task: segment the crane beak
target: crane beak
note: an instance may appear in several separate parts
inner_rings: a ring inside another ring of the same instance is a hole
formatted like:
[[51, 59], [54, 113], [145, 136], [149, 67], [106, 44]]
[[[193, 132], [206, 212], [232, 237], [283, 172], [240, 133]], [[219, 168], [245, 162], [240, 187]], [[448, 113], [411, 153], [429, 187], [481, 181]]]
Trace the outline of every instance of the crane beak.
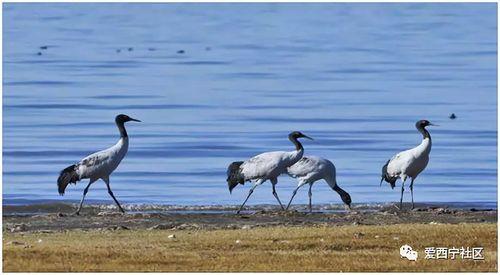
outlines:
[[314, 140], [314, 139], [310, 137], [303, 134], [302, 133], [302, 137], [305, 138], [312, 140]]
[[131, 118], [130, 117], [130, 121], [142, 122], [142, 121], [137, 119]]
[[430, 123], [429, 123], [429, 126], [441, 126], [436, 124]]

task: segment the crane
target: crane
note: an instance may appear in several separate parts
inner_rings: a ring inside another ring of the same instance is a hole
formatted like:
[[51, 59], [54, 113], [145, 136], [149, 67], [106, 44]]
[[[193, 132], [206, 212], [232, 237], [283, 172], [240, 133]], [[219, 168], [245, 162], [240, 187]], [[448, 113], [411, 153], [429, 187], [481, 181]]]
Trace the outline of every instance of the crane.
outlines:
[[121, 212], [124, 213], [123, 209], [114, 195], [110, 187], [110, 182], [109, 178], [112, 172], [117, 168], [121, 161], [125, 156], [128, 150], [129, 142], [128, 136], [124, 124], [129, 121], [135, 121], [140, 122], [140, 120], [134, 119], [124, 114], [120, 114], [115, 117], [115, 121], [120, 133], [120, 138], [116, 144], [104, 150], [92, 154], [84, 158], [77, 163], [69, 166], [61, 171], [57, 181], [58, 191], [61, 196], [63, 195], [68, 184], [77, 182], [83, 179], [89, 179], [89, 183], [84, 190], [83, 195], [78, 208], [74, 214], [79, 215], [86, 195], [92, 183], [101, 178], [106, 184], [109, 195], [112, 197]]
[[426, 167], [429, 161], [429, 156], [431, 151], [432, 143], [430, 134], [425, 127], [430, 126], [439, 126], [434, 124], [433, 124], [427, 120], [418, 120], [415, 125], [418, 131], [423, 135], [423, 139], [420, 145], [408, 150], [400, 152], [387, 161], [384, 167], [383, 165], [380, 186], [384, 180], [390, 184], [393, 189], [398, 178], [402, 179], [401, 196], [399, 209], [402, 209], [402, 205], [404, 189], [404, 185], [407, 178], [411, 178], [410, 188], [412, 200], [412, 209], [414, 208], [413, 189], [414, 181], [417, 177]]
[[339, 194], [347, 209], [350, 209], [351, 199], [350, 195], [346, 191], [339, 187], [336, 181], [336, 168], [332, 162], [323, 158], [315, 156], [305, 156], [292, 166], [288, 167], [287, 172], [290, 176], [298, 179], [298, 185], [294, 191], [290, 200], [286, 208], [288, 210], [289, 207], [299, 188], [309, 183], [309, 212], [312, 212], [312, 187], [315, 182], [323, 179], [335, 191]]
[[248, 160], [235, 162], [231, 163], [227, 170], [227, 181], [230, 193], [239, 184], [243, 184], [248, 181], [253, 181], [254, 183], [245, 200], [237, 212], [238, 214], [242, 209], [256, 187], [262, 184], [267, 180], [270, 180], [272, 185], [273, 194], [278, 201], [282, 209], [285, 210], [276, 192], [275, 187], [278, 181], [277, 179], [279, 175], [286, 173], [286, 169], [290, 166], [294, 164], [302, 158], [304, 151], [302, 144], [297, 140], [301, 138], [313, 139], [298, 131], [293, 131], [288, 136], [289, 140], [295, 145], [295, 150], [290, 152], [284, 151], [280, 151], [266, 152], [253, 157]]

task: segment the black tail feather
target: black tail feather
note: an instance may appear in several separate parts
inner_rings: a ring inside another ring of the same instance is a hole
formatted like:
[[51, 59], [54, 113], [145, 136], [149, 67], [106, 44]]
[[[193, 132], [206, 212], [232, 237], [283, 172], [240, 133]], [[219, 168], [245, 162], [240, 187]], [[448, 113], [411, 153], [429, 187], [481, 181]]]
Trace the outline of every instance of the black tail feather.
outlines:
[[230, 193], [231, 193], [234, 188], [235, 187], [239, 184], [243, 185], [245, 181], [243, 176], [240, 171], [240, 167], [243, 163], [243, 161], [237, 161], [239, 162], [234, 162], [230, 164], [227, 170], [227, 180], [228, 186]]
[[387, 172], [387, 167], [390, 161], [389, 159], [384, 166], [383, 165], [381, 179], [380, 186], [384, 180], [389, 183], [392, 189], [394, 189], [396, 181], [397, 181], [397, 177], [391, 177]]
[[60, 195], [64, 195], [65, 191], [66, 188], [68, 184], [72, 183], [76, 184], [76, 182], [80, 180], [80, 179], [76, 171], [76, 165], [71, 165], [61, 171], [57, 181], [58, 187], [58, 191]]

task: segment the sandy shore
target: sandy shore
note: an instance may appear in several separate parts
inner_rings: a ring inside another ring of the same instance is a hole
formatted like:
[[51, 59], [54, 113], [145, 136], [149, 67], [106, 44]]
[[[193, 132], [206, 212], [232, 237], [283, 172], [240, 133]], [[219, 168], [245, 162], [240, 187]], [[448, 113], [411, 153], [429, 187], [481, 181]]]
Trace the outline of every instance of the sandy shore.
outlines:
[[[106, 206], [86, 206], [80, 216], [71, 216], [74, 206], [67, 204], [58, 204], [44, 210], [42, 206], [3, 206], [3, 231], [21, 232], [26, 231], [64, 231], [78, 229], [88, 230], [93, 229], [109, 229], [121, 227], [132, 229], [177, 229], [181, 228], [192, 229], [235, 229], [247, 226], [257, 227], [322, 225], [327, 226], [350, 225], [386, 225], [391, 224], [414, 223], [426, 224], [431, 223], [480, 223], [484, 222], [495, 223], [497, 219], [497, 211], [493, 209], [460, 209], [443, 206], [421, 206], [413, 210], [400, 211], [391, 205], [384, 205], [373, 207], [358, 206], [351, 211], [345, 211], [341, 208], [324, 208], [318, 211], [311, 213], [304, 212], [305, 207], [299, 207], [287, 212], [281, 211], [274, 206], [255, 206], [237, 216], [233, 207], [192, 207], [188, 208], [170, 207], [162, 210], [140, 209], [140, 211], [130, 211], [124, 215]], [[38, 209], [39, 213], [33, 210]]]
[[[409, 270], [420, 271], [493, 271], [497, 270], [497, 237], [496, 233], [497, 211], [490, 209], [458, 209], [436, 206], [421, 206], [415, 210], [399, 211], [390, 205], [373, 208], [359, 207], [349, 212], [338, 209], [325, 209], [311, 214], [299, 211], [281, 212], [270, 206], [262, 210], [253, 209], [237, 216], [232, 209], [216, 209], [212, 208], [141, 212], [133, 212], [123, 215], [100, 206], [86, 207], [80, 216], [67, 215], [73, 208], [69, 205], [61, 205], [36, 214], [30, 209], [4, 206], [3, 227], [3, 256], [4, 271], [405, 271]], [[424, 256], [423, 249], [429, 246], [483, 246], [486, 254], [485, 260], [442, 260], [438, 262], [421, 259], [415, 263], [399, 259], [399, 246], [409, 243]]]

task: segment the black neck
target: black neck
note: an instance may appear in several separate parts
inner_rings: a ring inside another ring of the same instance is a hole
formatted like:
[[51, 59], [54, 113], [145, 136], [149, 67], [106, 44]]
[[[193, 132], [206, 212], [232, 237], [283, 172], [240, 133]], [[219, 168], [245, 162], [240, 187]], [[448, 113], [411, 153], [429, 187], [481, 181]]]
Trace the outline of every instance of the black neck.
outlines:
[[339, 196], [340, 195], [347, 193], [341, 188], [337, 185], [336, 184], [333, 188], [333, 190], [335, 190], [338, 194], [339, 192]]
[[289, 137], [289, 140], [294, 144], [297, 151], [302, 150], [303, 150], [303, 147], [301, 143], [294, 137]]
[[350, 195], [345, 191], [337, 185], [336, 184], [333, 188], [340, 196], [344, 203], [349, 204], [351, 203]]
[[420, 133], [422, 133], [423, 137], [423, 139], [427, 138], [431, 139], [430, 133], [423, 127], [419, 127], [417, 128]]
[[116, 122], [116, 124], [120, 132], [120, 136], [123, 138], [128, 137], [127, 132], [126, 130], [123, 122]]

